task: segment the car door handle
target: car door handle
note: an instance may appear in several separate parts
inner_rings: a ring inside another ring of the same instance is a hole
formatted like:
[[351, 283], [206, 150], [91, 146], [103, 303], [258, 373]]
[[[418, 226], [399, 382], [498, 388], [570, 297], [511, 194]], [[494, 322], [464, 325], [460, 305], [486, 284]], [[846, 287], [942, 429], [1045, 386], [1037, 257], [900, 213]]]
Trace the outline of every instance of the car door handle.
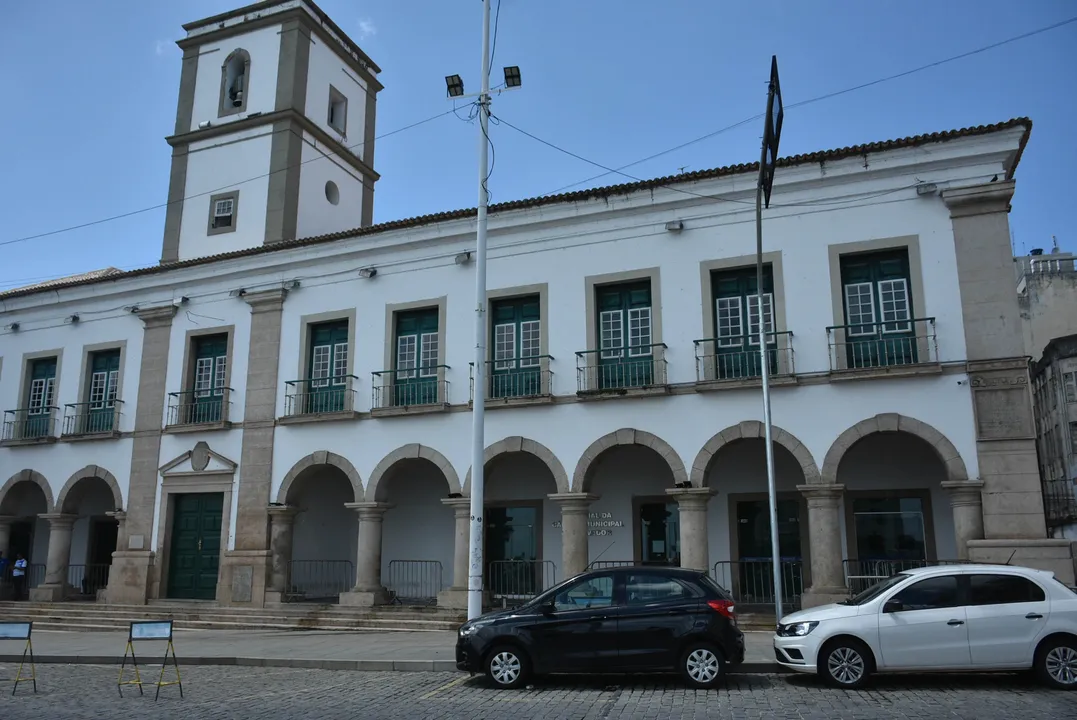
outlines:
[[1036, 613], [1028, 613], [1025, 617], [1026, 619], [1035, 620], [1042, 619], [1043, 615]]
[[947, 625], [952, 626], [959, 626], [964, 624], [964, 621], [955, 619], [950, 619], [952, 620], [948, 621]]

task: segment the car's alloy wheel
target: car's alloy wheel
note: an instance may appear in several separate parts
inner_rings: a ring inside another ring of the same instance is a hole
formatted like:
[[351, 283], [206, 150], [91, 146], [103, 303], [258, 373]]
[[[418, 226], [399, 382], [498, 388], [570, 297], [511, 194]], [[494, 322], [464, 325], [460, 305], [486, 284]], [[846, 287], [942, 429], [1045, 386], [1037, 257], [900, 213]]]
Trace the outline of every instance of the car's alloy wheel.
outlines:
[[1077, 645], [1071, 642], [1057, 641], [1041, 651], [1037, 669], [1049, 685], [1061, 689], [1077, 689]]
[[715, 686], [722, 677], [724, 670], [724, 661], [719, 652], [709, 645], [700, 644], [690, 646], [685, 653], [682, 663], [682, 671], [687, 682], [694, 687], [701, 688], [710, 688]]
[[505, 688], [512, 688], [519, 687], [526, 679], [528, 671], [527, 660], [519, 651], [512, 647], [502, 646], [493, 650], [488, 657], [486, 665], [486, 673], [491, 681], [497, 686]]
[[868, 666], [864, 656], [860, 649], [850, 645], [839, 645], [832, 648], [826, 656], [826, 674], [835, 686], [850, 688], [858, 687], [865, 682], [868, 672]]

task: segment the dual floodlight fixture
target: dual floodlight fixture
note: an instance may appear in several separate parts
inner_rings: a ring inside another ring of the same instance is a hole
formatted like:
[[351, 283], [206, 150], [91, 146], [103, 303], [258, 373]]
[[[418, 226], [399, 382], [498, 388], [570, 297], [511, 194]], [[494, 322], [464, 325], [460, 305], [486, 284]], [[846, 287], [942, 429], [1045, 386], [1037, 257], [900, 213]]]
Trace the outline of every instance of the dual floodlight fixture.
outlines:
[[[445, 77], [448, 98], [460, 98], [464, 97], [464, 84], [460, 75], [456, 74]], [[522, 83], [522, 78], [519, 66], [508, 66], [503, 68], [504, 78], [504, 84], [506, 89], [512, 89], [521, 87]]]

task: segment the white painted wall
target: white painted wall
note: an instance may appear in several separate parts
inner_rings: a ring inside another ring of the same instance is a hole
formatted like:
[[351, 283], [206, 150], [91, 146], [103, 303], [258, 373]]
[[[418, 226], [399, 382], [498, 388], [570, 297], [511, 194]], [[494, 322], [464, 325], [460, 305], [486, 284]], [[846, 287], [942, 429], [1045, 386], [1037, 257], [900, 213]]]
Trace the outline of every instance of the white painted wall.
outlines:
[[355, 511], [345, 507], [345, 503], [354, 502], [351, 486], [342, 473], [330, 468], [307, 475], [292, 486], [294, 491], [292, 502], [299, 510], [294, 520], [292, 559], [299, 561], [322, 560], [351, 562], [354, 568], [358, 536], [358, 517]]
[[[454, 522], [453, 509], [440, 502], [447, 497], [449, 490], [439, 470], [430, 462], [418, 459], [401, 461], [394, 472], [384, 478], [385, 498], [393, 507], [384, 515], [382, 543], [382, 582], [403, 597], [420, 597], [431, 592], [438, 579], [430, 567], [400, 564], [395, 574], [391, 565], [392, 561], [435, 561], [441, 564], [441, 589], [452, 585]], [[383, 492], [379, 485], [379, 496]]]
[[[307, 81], [306, 115], [334, 138], [340, 139], [340, 133], [328, 124], [329, 90], [330, 84], [348, 99], [345, 146], [352, 147], [364, 142], [366, 98], [366, 83], [347, 67], [332, 49], [317, 38], [311, 44], [309, 59], [309, 69]], [[355, 152], [362, 158], [363, 147], [356, 147]]]
[[[213, 125], [220, 125], [242, 119], [253, 113], [273, 111], [275, 106], [277, 77], [280, 49], [280, 25], [271, 25], [224, 39], [218, 42], [206, 44], [200, 47], [193, 109], [191, 130], [197, 129], [200, 122], [209, 120]], [[250, 74], [247, 80], [247, 102], [244, 112], [218, 117], [220, 95], [221, 69], [228, 56], [237, 48], [245, 49], [251, 57]]]
[[[207, 256], [263, 245], [265, 238], [265, 225], [272, 139], [272, 126], [264, 126], [239, 133], [192, 144], [189, 152], [180, 235], [179, 260]], [[239, 205], [234, 232], [211, 235], [207, 233], [211, 195], [239, 189]]]
[[[361, 178], [352, 168], [341, 161], [332, 149], [315, 146], [316, 140], [308, 133], [304, 133], [300, 182], [297, 233], [299, 237], [310, 237], [338, 231], [359, 228], [362, 220], [363, 187]], [[329, 180], [336, 184], [339, 194], [338, 204], [334, 205], [327, 199], [325, 187]]]

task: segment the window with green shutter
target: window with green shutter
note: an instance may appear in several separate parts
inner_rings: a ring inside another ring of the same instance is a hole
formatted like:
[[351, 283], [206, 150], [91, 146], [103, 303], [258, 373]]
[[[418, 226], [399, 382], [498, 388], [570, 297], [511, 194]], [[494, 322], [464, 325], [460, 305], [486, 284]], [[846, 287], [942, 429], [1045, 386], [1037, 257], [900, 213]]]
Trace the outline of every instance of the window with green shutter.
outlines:
[[859, 368], [918, 363], [918, 350], [915, 335], [908, 255], [907, 249], [841, 256], [840, 265], [845, 321], [845, 338], [848, 368]]
[[538, 295], [494, 301], [491, 305], [491, 356], [489, 386], [489, 397], [524, 397], [542, 394], [540, 362], [541, 342], [540, 304]]
[[30, 360], [29, 375], [29, 384], [26, 401], [27, 414], [24, 437], [29, 438], [45, 437], [51, 434], [57, 367], [58, 361], [56, 357]]
[[437, 307], [421, 310], [396, 313], [393, 400], [393, 405], [410, 405], [433, 404], [438, 403], [438, 375], [440, 356]]
[[227, 354], [228, 340], [227, 333], [195, 337], [192, 342], [193, 374], [191, 386], [193, 398], [189, 405], [187, 423], [219, 422], [223, 416], [223, 404], [226, 400]]
[[596, 287], [598, 368], [598, 385], [599, 389], [649, 386], [654, 384], [652, 305], [650, 280]]
[[110, 432], [114, 430], [115, 412], [115, 403], [118, 392], [118, 381], [120, 362], [120, 352], [119, 348], [91, 353], [89, 357], [89, 376], [87, 380], [87, 395], [85, 399], [87, 410], [83, 427], [79, 432]]
[[[719, 379], [727, 379], [759, 376], [761, 372], [759, 347], [760, 299], [757, 290], [757, 271], [752, 266], [730, 270], [712, 272], [711, 280], [715, 306], [714, 331], [715, 376]], [[773, 276], [771, 264], [764, 266], [762, 302], [764, 330], [767, 334], [768, 358], [768, 373], [777, 374], [777, 346], [774, 323], [773, 289]]]
[[348, 325], [347, 319], [311, 325], [309, 333], [310, 343], [308, 358], [308, 375], [305, 392], [306, 400], [303, 404], [307, 413], [339, 412], [344, 410], [347, 384], [349, 348]]

